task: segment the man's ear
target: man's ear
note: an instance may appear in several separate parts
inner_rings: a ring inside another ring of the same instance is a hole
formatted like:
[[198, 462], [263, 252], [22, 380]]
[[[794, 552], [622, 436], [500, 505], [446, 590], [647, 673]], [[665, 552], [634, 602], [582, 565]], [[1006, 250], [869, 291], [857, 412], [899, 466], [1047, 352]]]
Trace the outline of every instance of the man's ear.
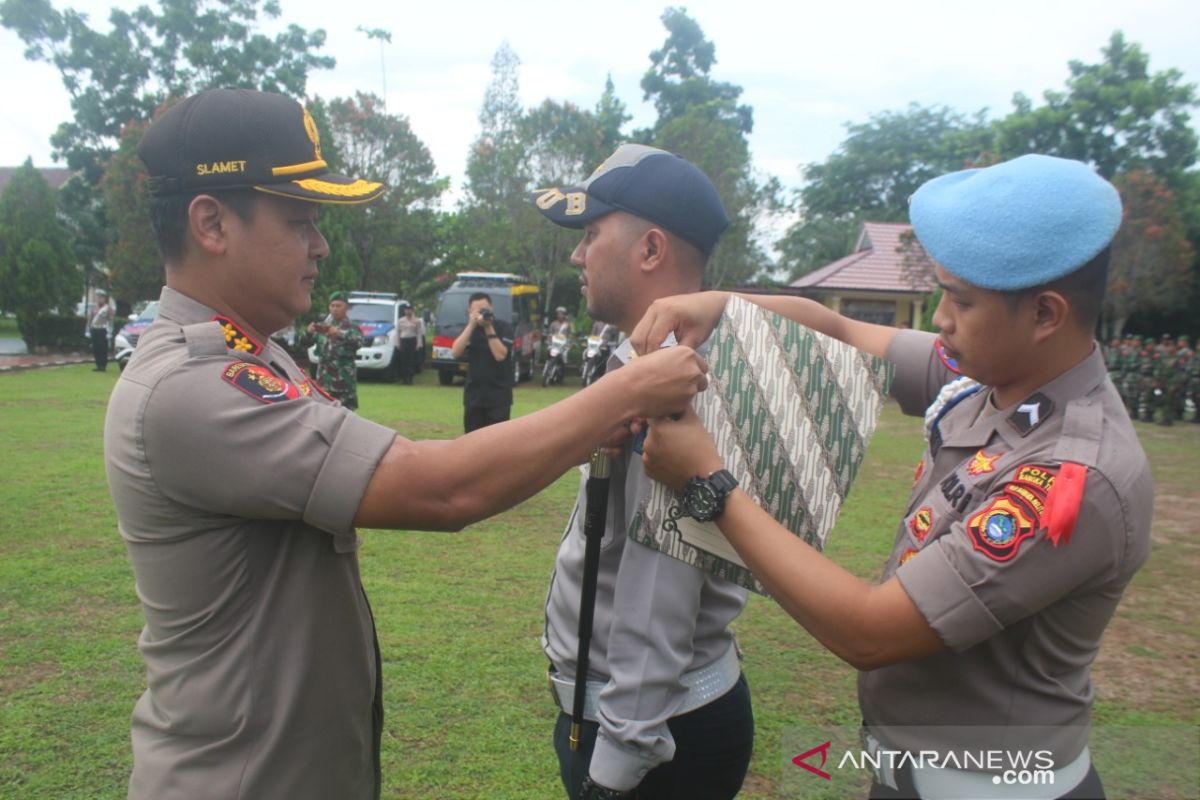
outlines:
[[640, 268], [644, 271], [651, 271], [660, 267], [666, 260], [670, 243], [668, 238], [664, 231], [656, 227], [651, 227], [643, 234], [639, 243], [641, 261]]
[[220, 255], [224, 253], [227, 245], [226, 236], [225, 219], [230, 210], [214, 198], [207, 195], [198, 195], [190, 203], [188, 209], [188, 221], [191, 237], [202, 251], [209, 255]]
[[1037, 294], [1033, 300], [1034, 323], [1035, 327], [1034, 334], [1035, 341], [1041, 342], [1053, 335], [1065, 326], [1070, 323], [1071, 313], [1070, 305], [1066, 299], [1060, 292], [1053, 290], [1045, 290]]

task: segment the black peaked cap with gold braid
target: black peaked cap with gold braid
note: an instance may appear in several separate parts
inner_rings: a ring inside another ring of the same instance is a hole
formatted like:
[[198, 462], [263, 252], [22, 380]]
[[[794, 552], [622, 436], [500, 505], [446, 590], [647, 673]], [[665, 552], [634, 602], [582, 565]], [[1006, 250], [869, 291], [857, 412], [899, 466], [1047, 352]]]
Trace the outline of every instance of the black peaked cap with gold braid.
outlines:
[[332, 174], [322, 156], [318, 129], [310, 113], [296, 101], [278, 94], [244, 89], [214, 89], [191, 96], [171, 107], [152, 123], [137, 150], [149, 170], [151, 195], [193, 194], [208, 191], [248, 189], [318, 203], [353, 204], [369, 202], [384, 194], [383, 183]]

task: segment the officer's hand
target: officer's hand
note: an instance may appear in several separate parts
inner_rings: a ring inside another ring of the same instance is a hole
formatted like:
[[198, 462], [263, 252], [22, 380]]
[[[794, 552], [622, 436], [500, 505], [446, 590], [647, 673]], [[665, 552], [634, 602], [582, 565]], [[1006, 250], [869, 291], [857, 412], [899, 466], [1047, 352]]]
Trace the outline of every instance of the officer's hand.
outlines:
[[672, 331], [678, 343], [694, 348], [703, 343], [709, 336], [716, 325], [728, 299], [729, 293], [712, 291], [661, 298], [653, 302], [630, 336], [634, 351], [640, 354], [647, 354], [659, 349]]
[[677, 420], [669, 417], [658, 418], [650, 421], [648, 434], [643, 445], [643, 465], [647, 476], [676, 490], [681, 490], [690, 478], [699, 475], [706, 476], [723, 467], [723, 463], [709, 434], [704, 428], [695, 412], [689, 408]]
[[687, 408], [695, 394], [707, 387], [708, 364], [690, 347], [679, 346], [666, 349], [633, 359], [623, 368], [607, 374], [598, 381], [597, 385], [609, 381], [620, 383], [623, 388], [623, 396], [632, 401], [633, 407], [629, 409], [631, 416], [651, 418], [679, 412]]

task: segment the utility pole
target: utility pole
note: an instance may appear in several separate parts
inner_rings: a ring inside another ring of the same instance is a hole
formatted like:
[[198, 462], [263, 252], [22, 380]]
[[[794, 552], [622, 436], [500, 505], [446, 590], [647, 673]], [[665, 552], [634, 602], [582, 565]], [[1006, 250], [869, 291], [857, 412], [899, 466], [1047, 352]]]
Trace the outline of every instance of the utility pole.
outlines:
[[384, 61], [384, 43], [391, 43], [391, 35], [390, 31], [380, 28], [369, 28], [359, 25], [356, 30], [363, 33], [370, 39], [377, 39], [380, 43], [381, 73], [383, 110], [386, 115], [387, 112], [386, 71]]

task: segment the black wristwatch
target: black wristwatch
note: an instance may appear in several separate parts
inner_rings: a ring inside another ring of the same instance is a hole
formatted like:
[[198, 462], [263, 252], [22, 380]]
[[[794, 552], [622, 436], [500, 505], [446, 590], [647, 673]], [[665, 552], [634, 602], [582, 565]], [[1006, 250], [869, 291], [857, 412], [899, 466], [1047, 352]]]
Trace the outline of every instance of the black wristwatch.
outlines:
[[579, 800], [621, 800], [634, 797], [633, 791], [621, 791], [608, 788], [596, 783], [588, 776], [583, 782], [579, 796]]
[[689, 480], [685, 487], [682, 500], [682, 507], [685, 513], [700, 522], [710, 522], [718, 518], [724, 509], [726, 497], [739, 484], [728, 470], [722, 469], [714, 472], [706, 478], [697, 476]]

